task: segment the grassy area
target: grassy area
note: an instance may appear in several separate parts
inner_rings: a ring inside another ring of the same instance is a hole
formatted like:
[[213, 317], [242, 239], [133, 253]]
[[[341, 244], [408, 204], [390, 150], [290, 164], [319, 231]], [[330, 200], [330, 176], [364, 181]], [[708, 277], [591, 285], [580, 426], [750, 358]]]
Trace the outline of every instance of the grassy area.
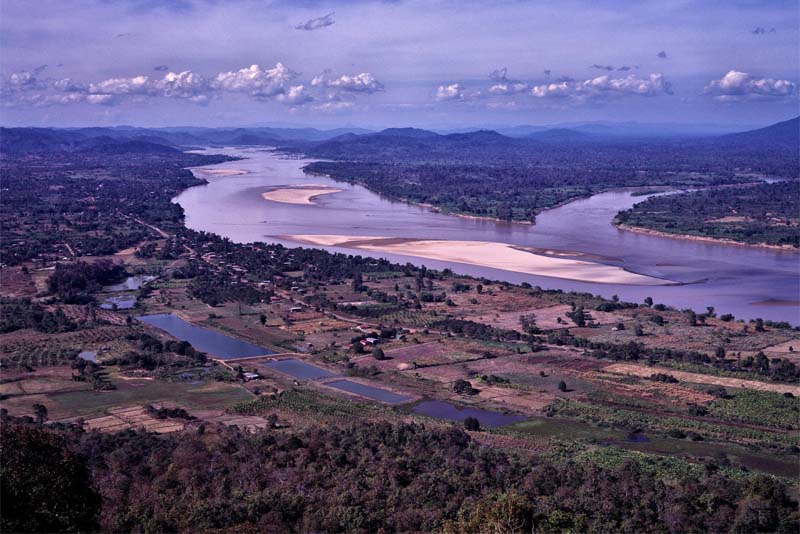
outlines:
[[305, 390], [287, 390], [276, 395], [262, 396], [255, 399], [237, 403], [229, 408], [229, 412], [242, 415], [266, 415], [276, 411], [288, 411], [302, 414], [352, 418], [385, 412], [389, 409], [374, 403], [366, 403], [324, 395], [315, 391]]
[[578, 401], [558, 399], [547, 407], [550, 413], [559, 417], [574, 418], [589, 423], [629, 430], [640, 429], [646, 432], [654, 432], [665, 435], [671, 432], [680, 432], [695, 439], [709, 439], [757, 446], [772, 449], [782, 450], [794, 446], [800, 445], [800, 436], [791, 433], [775, 432], [768, 432], [760, 430], [712, 423], [675, 416], [654, 415], [630, 410], [594, 405]]
[[710, 416], [722, 419], [769, 426], [791, 430], [797, 429], [800, 425], [800, 399], [793, 397], [787, 397], [778, 393], [749, 390], [738, 390], [730, 392], [730, 397], [718, 399], [709, 404], [708, 408]]
[[670, 479], [684, 473], [700, 477], [705, 471], [705, 466], [710, 459], [731, 476], [744, 477], [749, 469], [784, 477], [798, 477], [800, 473], [796, 455], [784, 456], [754, 451], [741, 446], [711, 442], [698, 442], [685, 439], [674, 439], [647, 434], [644, 440], [629, 440], [627, 431], [598, 426], [582, 422], [552, 418], [534, 418], [530, 420], [499, 428], [496, 432], [524, 437], [548, 438], [553, 448], [544, 455], [589, 461], [593, 460], [610, 467], [632, 460], [647, 470], [656, 471]]
[[56, 394], [49, 397], [56, 409], [51, 410], [51, 418], [84, 417], [103, 413], [105, 409], [113, 406], [159, 402], [173, 402], [189, 408], [200, 409], [223, 408], [252, 398], [252, 394], [239, 385], [230, 383], [213, 381], [196, 384], [169, 382], [157, 380], [123, 380], [112, 377], [112, 382], [118, 387], [114, 391], [85, 391]]

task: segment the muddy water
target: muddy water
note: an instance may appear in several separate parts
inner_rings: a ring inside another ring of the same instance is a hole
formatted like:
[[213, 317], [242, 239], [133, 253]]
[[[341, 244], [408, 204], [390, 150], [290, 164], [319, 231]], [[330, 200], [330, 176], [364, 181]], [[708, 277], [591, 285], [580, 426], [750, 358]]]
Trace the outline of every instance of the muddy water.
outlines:
[[[545, 288], [584, 291], [609, 297], [617, 293], [623, 300], [640, 301], [650, 295], [655, 301], [682, 308], [704, 309], [713, 305], [719, 313], [731, 313], [740, 318], [760, 317], [800, 324], [800, 311], [792, 302], [800, 299], [800, 255], [790, 252], [723, 245], [637, 234], [619, 230], [610, 223], [617, 212], [645, 199], [624, 191], [602, 193], [540, 214], [536, 226], [471, 219], [439, 214], [423, 208], [387, 200], [364, 188], [301, 172], [309, 160], [287, 158], [264, 149], [228, 149], [210, 150], [248, 159], [197, 169], [195, 173], [210, 183], [187, 190], [175, 199], [186, 211], [186, 223], [189, 228], [217, 233], [238, 242], [266, 241], [298, 246], [274, 236], [306, 234], [339, 234], [343, 235], [489, 241], [549, 249], [581, 252], [597, 256], [599, 262], [622, 267], [630, 271], [676, 281], [684, 285], [650, 287], [580, 282], [406, 256], [324, 247], [330, 250], [382, 257], [403, 263], [424, 264], [435, 269], [449, 267], [460, 273], [520, 283], [525, 281]], [[260, 194], [276, 187], [312, 184], [334, 186], [344, 191], [318, 197], [313, 205], [295, 205], [264, 200]], [[247, 174], [229, 176], [208, 174], [203, 169], [243, 169]]]

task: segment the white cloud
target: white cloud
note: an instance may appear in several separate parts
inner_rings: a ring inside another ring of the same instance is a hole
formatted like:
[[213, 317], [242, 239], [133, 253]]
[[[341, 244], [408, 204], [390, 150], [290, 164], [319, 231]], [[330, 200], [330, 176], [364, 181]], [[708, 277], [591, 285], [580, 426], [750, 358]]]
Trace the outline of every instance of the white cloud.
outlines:
[[461, 85], [457, 83], [446, 85], [442, 85], [437, 88], [435, 97], [436, 101], [450, 101], [463, 99], [463, 89]]
[[340, 109], [353, 105], [344, 101], [354, 100], [358, 94], [370, 94], [384, 90], [384, 86], [371, 73], [365, 72], [359, 74], [334, 77], [328, 71], [306, 83], [296, 83], [299, 74], [281, 63], [277, 63], [273, 68], [263, 69], [257, 64], [237, 70], [222, 72], [210, 79], [193, 71], [167, 72], [162, 76], [141, 75], [130, 77], [118, 77], [87, 84], [67, 78], [41, 81], [35, 76], [40, 70], [15, 72], [0, 87], [2, 100], [8, 104], [27, 104], [38, 106], [81, 102], [95, 104], [113, 104], [129, 100], [139, 101], [149, 98], [164, 98], [188, 100], [195, 103], [204, 104], [227, 93], [243, 93], [259, 100], [280, 102], [294, 107], [317, 101], [327, 102], [329, 109]]
[[204, 102], [208, 100], [211, 88], [208, 80], [199, 74], [188, 71], [184, 71], [179, 73], [168, 72], [162, 79], [155, 82], [154, 86], [159, 95], [164, 97], [189, 99], [196, 102]]
[[108, 94], [90, 94], [85, 97], [87, 102], [91, 104], [102, 105], [106, 105], [110, 104], [114, 102], [114, 95]]
[[508, 69], [505, 67], [494, 70], [489, 74], [489, 78], [495, 83], [489, 87], [488, 92], [493, 95], [510, 95], [527, 92], [529, 88], [529, 84], [522, 81], [508, 78]]
[[279, 62], [271, 69], [263, 69], [257, 64], [235, 71], [225, 72], [218, 74], [213, 82], [214, 87], [221, 90], [235, 92], [243, 92], [257, 98], [270, 98], [285, 93], [292, 80], [296, 79], [299, 74]]
[[632, 75], [622, 78], [612, 78], [609, 74], [581, 81], [567, 80], [556, 83], [546, 84], [535, 86], [531, 89], [531, 94], [538, 98], [562, 98], [566, 97], [578, 99], [599, 99], [624, 95], [655, 96], [661, 94], [672, 94], [671, 85], [660, 73], [654, 73], [645, 78]]
[[313, 97], [309, 95], [304, 85], [295, 85], [297, 86], [292, 86], [283, 94], [277, 96], [277, 100], [288, 104], [297, 105], [312, 101]]
[[526, 92], [529, 88], [529, 84], [522, 82], [505, 82], [492, 85], [489, 89], [489, 93], [497, 95], [508, 95], [522, 93]]
[[20, 88], [37, 88], [41, 86], [41, 83], [36, 74], [30, 71], [21, 71], [11, 74], [9, 81], [10, 85]]
[[113, 78], [96, 83], [90, 84], [88, 90], [90, 94], [123, 95], [144, 94], [152, 93], [153, 89], [150, 80], [147, 76], [138, 76], [130, 78]]
[[718, 80], [712, 80], [705, 88], [704, 93], [714, 96], [717, 100], [730, 102], [751, 99], [783, 98], [794, 95], [796, 91], [796, 85], [790, 81], [770, 78], [758, 78], [744, 72], [731, 70]]
[[74, 93], [78, 93], [87, 91], [87, 86], [79, 82], [76, 82], [69, 78], [65, 78], [56, 81], [53, 83], [53, 87], [58, 90], [63, 92]]
[[371, 73], [365, 72], [355, 75], [342, 75], [336, 78], [331, 78], [329, 71], [314, 78], [311, 82], [312, 86], [336, 88], [344, 91], [370, 94], [384, 90], [383, 84], [376, 79]]
[[542, 98], [549, 97], [565, 97], [570, 95], [573, 91], [573, 82], [561, 82], [559, 83], [554, 83], [535, 86], [531, 89], [531, 94], [536, 97]]

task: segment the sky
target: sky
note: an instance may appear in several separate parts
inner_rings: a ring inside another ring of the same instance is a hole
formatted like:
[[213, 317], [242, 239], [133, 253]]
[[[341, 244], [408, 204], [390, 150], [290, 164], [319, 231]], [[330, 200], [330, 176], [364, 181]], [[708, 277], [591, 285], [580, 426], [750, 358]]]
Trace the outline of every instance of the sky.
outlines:
[[406, 0], [389, 1], [143, 0], [0, 0], [0, 124], [7, 126], [86, 126], [90, 125], [189, 126], [297, 125], [323, 128], [412, 126], [434, 128], [555, 124], [590, 121], [744, 125], [765, 125], [798, 115], [798, 85], [800, 81], [800, 4], [795, 0], [618, 1]]

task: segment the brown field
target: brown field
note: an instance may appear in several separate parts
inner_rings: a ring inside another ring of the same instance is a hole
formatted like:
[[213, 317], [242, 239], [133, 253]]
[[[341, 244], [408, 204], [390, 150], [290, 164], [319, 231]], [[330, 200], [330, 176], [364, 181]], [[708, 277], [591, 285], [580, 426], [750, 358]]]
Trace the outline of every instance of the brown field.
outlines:
[[647, 377], [655, 373], [665, 373], [673, 376], [678, 380], [692, 383], [718, 385], [726, 387], [783, 393], [787, 392], [800, 396], [800, 386], [776, 383], [770, 383], [757, 381], [707, 375], [673, 370], [666, 368], [650, 367], [637, 364], [626, 364], [618, 363], [606, 367], [602, 370], [609, 373]]
[[434, 366], [472, 360], [480, 358], [487, 349], [477, 344], [473, 344], [459, 340], [441, 340], [418, 344], [414, 343], [408, 343], [400, 348], [385, 350], [385, 355], [390, 359], [380, 361], [376, 360], [370, 355], [360, 356], [351, 360], [358, 365], [374, 365], [379, 369], [385, 371], [411, 369], [415, 361], [418, 367]]
[[61, 308], [67, 317], [79, 324], [82, 324], [92, 320], [92, 314], [96, 320], [103, 321], [116, 325], [126, 325], [126, 315], [110, 310], [102, 309], [98, 307], [93, 309], [88, 306], [78, 305], [60, 305]]
[[596, 372], [588, 372], [577, 374], [583, 379], [596, 384], [604, 390], [612, 392], [616, 395], [636, 399], [659, 400], [682, 405], [697, 404], [705, 404], [714, 400], [714, 396], [680, 384], [670, 384], [652, 381], [643, 379], [634, 383], [620, 380], [620, 376], [612, 373]]
[[34, 372], [20, 371], [3, 371], [0, 386], [0, 395], [21, 396], [84, 390], [91, 389], [90, 385], [84, 382], [77, 382], [72, 379], [72, 369], [68, 366], [56, 366], [52, 367], [41, 367]]
[[[713, 354], [717, 347], [723, 347], [729, 352], [741, 352], [744, 357], [764, 348], [785, 342], [796, 337], [796, 332], [768, 327], [765, 332], [755, 332], [751, 324], [748, 332], [744, 332], [745, 324], [736, 322], [725, 323], [717, 319], [709, 319], [706, 326], [690, 326], [685, 315], [679, 312], [661, 312], [648, 308], [618, 311], [626, 326], [626, 330], [612, 331], [612, 325], [608, 324], [595, 328], [570, 328], [571, 333], [588, 338], [595, 342], [625, 343], [633, 341], [649, 346], [683, 350], [690, 350]], [[658, 326], [649, 319], [656, 315], [661, 315], [666, 321], [666, 325]], [[634, 326], [637, 322], [643, 328], [644, 336], [635, 336]], [[593, 316], [600, 313], [592, 311]]]
[[176, 419], [170, 419], [158, 420], [147, 414], [145, 406], [122, 406], [113, 408], [107, 410], [108, 415], [86, 420], [83, 426], [88, 430], [94, 430], [106, 433], [129, 429], [143, 429], [150, 432], [161, 433], [175, 432], [185, 429], [184, 421]]
[[249, 430], [253, 430], [267, 427], [266, 420], [258, 416], [247, 416], [235, 414], [229, 414], [221, 410], [188, 410], [190, 414], [200, 420], [210, 423], [220, 423], [229, 426], [237, 426]]
[[6, 297], [12, 297], [16, 298], [33, 296], [37, 292], [37, 288], [33, 279], [30, 274], [23, 273], [20, 267], [2, 267], [0, 270], [0, 295]]
[[[763, 348], [763, 352], [770, 358], [784, 358], [789, 360], [796, 364], [800, 364], [800, 338], [794, 338], [787, 341], [771, 346]], [[790, 352], [790, 346], [792, 349]]]
[[[551, 392], [539, 392], [521, 391], [519, 389], [478, 384], [477, 387], [481, 391], [476, 396], [479, 400], [487, 402], [491, 404], [505, 407], [527, 412], [540, 412], [557, 397]], [[451, 398], [463, 401], [463, 396], [458, 395]]]
[[78, 417], [90, 418], [108, 415], [107, 410], [111, 407], [164, 403], [183, 406], [189, 409], [221, 409], [232, 404], [252, 398], [252, 394], [239, 384], [212, 381], [199, 384], [180, 382], [170, 382], [145, 378], [121, 377], [115, 370], [110, 373], [110, 381], [118, 388], [110, 391], [93, 391], [90, 384], [71, 381], [71, 368], [67, 366], [40, 368], [23, 381], [20, 391], [28, 391], [26, 383], [31, 382], [32, 392], [9, 397], [0, 402], [0, 406], [7, 408], [12, 415], [33, 415], [32, 404], [39, 403], [46, 405], [51, 421], [72, 420]]

